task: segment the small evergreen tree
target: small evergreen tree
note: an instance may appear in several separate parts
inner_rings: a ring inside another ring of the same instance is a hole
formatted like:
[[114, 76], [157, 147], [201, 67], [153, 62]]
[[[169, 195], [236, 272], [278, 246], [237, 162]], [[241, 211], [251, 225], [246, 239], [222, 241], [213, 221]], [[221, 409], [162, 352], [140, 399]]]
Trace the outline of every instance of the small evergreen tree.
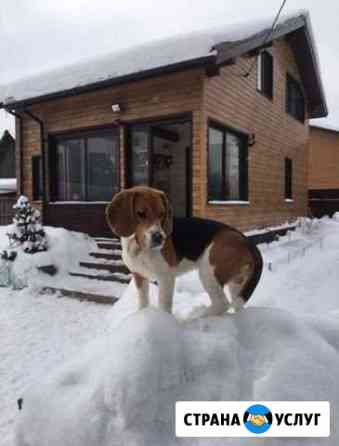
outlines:
[[29, 202], [28, 198], [24, 196], [20, 196], [17, 202], [13, 207], [15, 210], [15, 214], [13, 220], [13, 224], [7, 234], [9, 238], [11, 246], [19, 246], [27, 253], [34, 253], [47, 250], [47, 242], [44, 229], [41, 223], [41, 216], [39, 211], [33, 208]]

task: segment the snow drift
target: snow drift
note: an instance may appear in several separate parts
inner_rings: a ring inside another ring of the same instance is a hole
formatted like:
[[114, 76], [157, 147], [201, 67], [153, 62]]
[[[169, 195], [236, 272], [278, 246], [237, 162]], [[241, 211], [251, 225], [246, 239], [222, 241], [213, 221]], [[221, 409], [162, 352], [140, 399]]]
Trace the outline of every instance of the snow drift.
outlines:
[[[314, 323], [304, 322], [285, 310], [268, 308], [252, 307], [236, 314], [179, 323], [173, 316], [151, 308], [128, 315], [124, 320], [112, 325], [109, 332], [102, 338], [92, 342], [73, 362], [55, 371], [35, 389], [24, 395], [23, 409], [19, 414], [16, 438], [16, 446], [129, 446], [209, 445], [215, 444], [244, 446], [256, 444], [256, 439], [175, 439], [174, 408], [176, 400], [329, 400], [335, 410], [339, 402], [339, 386], [334, 371], [339, 370], [339, 333], [334, 324], [332, 330], [328, 330], [328, 321], [322, 330], [321, 321]], [[264, 444], [285, 445], [319, 445], [319, 439], [290, 439], [266, 439]], [[332, 424], [332, 436], [320, 444], [338, 445], [339, 437]]]

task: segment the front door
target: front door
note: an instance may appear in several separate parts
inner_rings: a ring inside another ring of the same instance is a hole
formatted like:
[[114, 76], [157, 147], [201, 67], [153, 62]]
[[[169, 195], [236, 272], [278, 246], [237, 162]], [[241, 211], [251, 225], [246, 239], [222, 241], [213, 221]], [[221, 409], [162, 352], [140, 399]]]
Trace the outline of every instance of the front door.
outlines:
[[191, 159], [191, 121], [163, 121], [138, 125], [131, 125], [129, 128], [129, 148], [128, 187], [145, 184], [163, 191], [167, 194], [172, 204], [175, 216], [185, 216], [190, 215], [190, 211]]

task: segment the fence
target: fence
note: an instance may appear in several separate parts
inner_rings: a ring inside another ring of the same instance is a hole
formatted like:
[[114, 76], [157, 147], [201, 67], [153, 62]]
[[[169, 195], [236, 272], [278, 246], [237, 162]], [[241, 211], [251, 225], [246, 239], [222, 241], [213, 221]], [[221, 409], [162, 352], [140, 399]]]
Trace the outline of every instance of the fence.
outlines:
[[16, 202], [16, 198], [14, 194], [14, 196], [4, 196], [0, 195], [0, 226], [2, 225], [6, 225], [11, 224], [14, 213], [13, 206]]

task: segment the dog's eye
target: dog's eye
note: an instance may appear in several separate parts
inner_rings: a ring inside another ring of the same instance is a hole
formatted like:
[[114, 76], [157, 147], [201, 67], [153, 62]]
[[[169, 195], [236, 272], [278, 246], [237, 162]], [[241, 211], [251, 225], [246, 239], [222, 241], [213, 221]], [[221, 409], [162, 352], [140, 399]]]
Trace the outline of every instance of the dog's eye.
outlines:
[[137, 211], [137, 215], [141, 220], [142, 218], [142, 220], [146, 218], [146, 213], [143, 211]]

